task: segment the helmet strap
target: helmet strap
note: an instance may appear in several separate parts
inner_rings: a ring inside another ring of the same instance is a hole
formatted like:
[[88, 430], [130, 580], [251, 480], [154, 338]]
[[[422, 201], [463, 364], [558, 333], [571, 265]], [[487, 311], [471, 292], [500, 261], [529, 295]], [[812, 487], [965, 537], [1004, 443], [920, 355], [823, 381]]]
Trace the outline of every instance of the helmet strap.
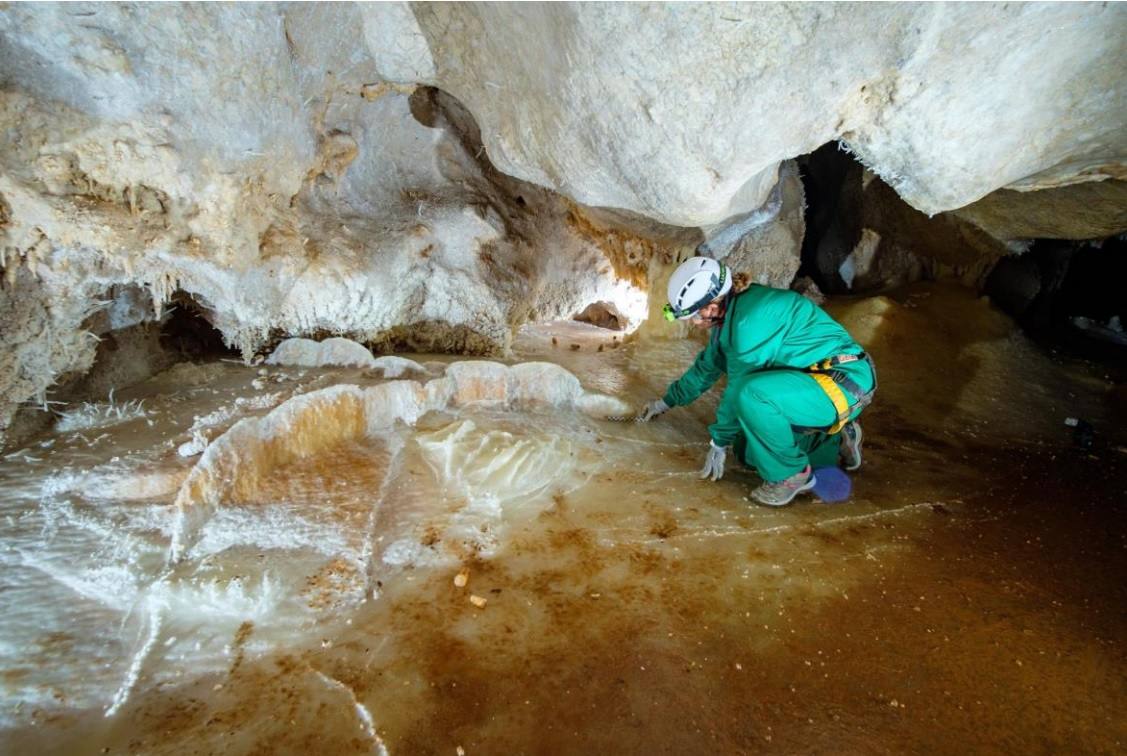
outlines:
[[726, 316], [730, 301], [735, 291], [730, 291], [719, 304], [720, 308], [720, 312], [717, 316], [708, 318], [698, 317], [702, 321], [708, 323], [710, 327], [722, 324]]

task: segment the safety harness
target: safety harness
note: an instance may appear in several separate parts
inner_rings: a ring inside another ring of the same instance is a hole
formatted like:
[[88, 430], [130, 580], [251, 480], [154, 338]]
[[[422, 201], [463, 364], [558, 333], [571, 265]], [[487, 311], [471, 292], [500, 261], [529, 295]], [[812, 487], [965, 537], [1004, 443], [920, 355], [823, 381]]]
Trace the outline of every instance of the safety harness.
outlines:
[[[831, 401], [837, 414], [837, 419], [829, 426], [814, 427], [791, 425], [795, 433], [818, 433], [837, 434], [855, 416], [871, 403], [877, 389], [877, 376], [873, 360], [866, 352], [858, 354], [842, 354], [819, 361], [802, 370], [815, 380]], [[835, 368], [840, 365], [863, 360], [868, 363], [873, 379], [872, 388], [866, 392], [844, 372]], [[734, 309], [739, 293], [732, 289], [725, 299], [724, 314], [720, 318], [734, 317]], [[718, 345], [722, 328], [715, 328], [709, 339]], [[847, 394], [854, 400], [851, 408]], [[728, 339], [730, 347], [732, 335], [729, 330]]]
[[[832, 403], [837, 414], [837, 419], [829, 428], [819, 427], [793, 426], [795, 431], [801, 433], [824, 432], [830, 435], [838, 433], [850, 419], [871, 403], [877, 387], [875, 366], [871, 358], [865, 352], [858, 355], [848, 354], [838, 355], [815, 363], [804, 370], [818, 383]], [[863, 360], [868, 363], [873, 376], [873, 388], [866, 392], [844, 372], [835, 368], [839, 365]], [[846, 394], [848, 393], [853, 400], [852, 408]]]

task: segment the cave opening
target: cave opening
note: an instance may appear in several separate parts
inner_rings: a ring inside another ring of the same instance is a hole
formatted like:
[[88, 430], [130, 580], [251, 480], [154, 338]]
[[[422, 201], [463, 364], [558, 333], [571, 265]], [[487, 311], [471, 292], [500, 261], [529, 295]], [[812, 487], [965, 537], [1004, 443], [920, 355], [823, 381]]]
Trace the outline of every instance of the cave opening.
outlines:
[[161, 323], [160, 333], [162, 346], [178, 355], [183, 359], [195, 361], [225, 357], [232, 358], [240, 356], [238, 350], [227, 344], [223, 336], [210, 319], [210, 310], [197, 301], [192, 295], [179, 289], [172, 296], [167, 306], [168, 310]]
[[837, 142], [828, 142], [815, 151], [797, 158], [805, 195], [805, 232], [801, 248], [801, 262], [797, 276], [811, 278], [824, 293], [842, 293], [850, 289], [839, 272], [842, 264], [861, 238], [861, 186], [864, 168], [852, 155], [840, 148]]
[[[7, 5], [0, 19], [0, 165], [0, 596], [0, 752], [230, 751], [364, 753], [890, 751], [1121, 751], [1125, 730], [1127, 375], [1107, 366], [1122, 354], [1127, 134], [1119, 127], [1125, 4], [595, 4], [174, 4]], [[702, 276], [695, 297], [676, 268], [701, 253], [725, 262], [728, 274]], [[723, 317], [669, 322], [664, 305], [707, 307], [719, 295]]]
[[1127, 236], [1082, 240], [1044, 238], [996, 240], [954, 212], [929, 217], [906, 204], [893, 190], [836, 143], [829, 143], [798, 159], [806, 198], [805, 229], [798, 277], [810, 277], [824, 293], [835, 294], [878, 294], [918, 280], [953, 279], [986, 296], [1046, 349], [1082, 359], [1091, 359], [1118, 370], [1127, 365], [1127, 335], [1123, 331], [1124, 305], [1121, 282], [1127, 279]]
[[1120, 372], [1127, 369], [1127, 337], [1123, 324], [1127, 307], [1122, 291], [1127, 275], [1127, 237], [1122, 235], [1108, 239], [1081, 241], [1050, 239], [1033, 239], [1023, 253], [1000, 258], [985, 280], [983, 290], [995, 303], [1015, 319], [1031, 336], [1050, 348], [1071, 356], [1098, 361]]

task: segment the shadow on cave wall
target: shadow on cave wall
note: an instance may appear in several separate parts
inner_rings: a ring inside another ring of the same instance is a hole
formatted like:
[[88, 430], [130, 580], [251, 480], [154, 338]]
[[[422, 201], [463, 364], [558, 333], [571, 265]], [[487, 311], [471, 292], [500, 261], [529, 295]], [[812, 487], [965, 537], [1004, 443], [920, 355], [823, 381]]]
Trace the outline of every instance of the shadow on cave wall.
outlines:
[[94, 315], [83, 326], [99, 338], [93, 365], [89, 371], [80, 375], [64, 376], [49, 394], [49, 399], [68, 402], [103, 400], [111, 390], [119, 391], [144, 380], [178, 362], [199, 361], [224, 357], [238, 358], [238, 352], [225, 344], [222, 335], [211, 323], [208, 309], [189, 294], [181, 290], [174, 293], [163, 309], [163, 314], [159, 321], [153, 319], [151, 296], [142, 286], [112, 286], [101, 299], [111, 304]]

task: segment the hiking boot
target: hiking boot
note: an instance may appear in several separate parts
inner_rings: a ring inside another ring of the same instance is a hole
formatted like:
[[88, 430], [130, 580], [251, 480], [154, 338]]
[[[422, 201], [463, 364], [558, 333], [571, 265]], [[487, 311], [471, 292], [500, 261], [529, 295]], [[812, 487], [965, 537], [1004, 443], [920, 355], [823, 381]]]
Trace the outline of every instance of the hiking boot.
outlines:
[[760, 503], [770, 506], [783, 506], [790, 503], [798, 494], [812, 490], [816, 483], [816, 479], [809, 464], [803, 471], [781, 481], [771, 483], [765, 482], [757, 488], [752, 491], [752, 496]]
[[846, 423], [841, 432], [842, 436], [840, 453], [844, 469], [848, 471], [858, 470], [862, 463], [862, 442], [863, 436], [861, 427], [857, 421]]

